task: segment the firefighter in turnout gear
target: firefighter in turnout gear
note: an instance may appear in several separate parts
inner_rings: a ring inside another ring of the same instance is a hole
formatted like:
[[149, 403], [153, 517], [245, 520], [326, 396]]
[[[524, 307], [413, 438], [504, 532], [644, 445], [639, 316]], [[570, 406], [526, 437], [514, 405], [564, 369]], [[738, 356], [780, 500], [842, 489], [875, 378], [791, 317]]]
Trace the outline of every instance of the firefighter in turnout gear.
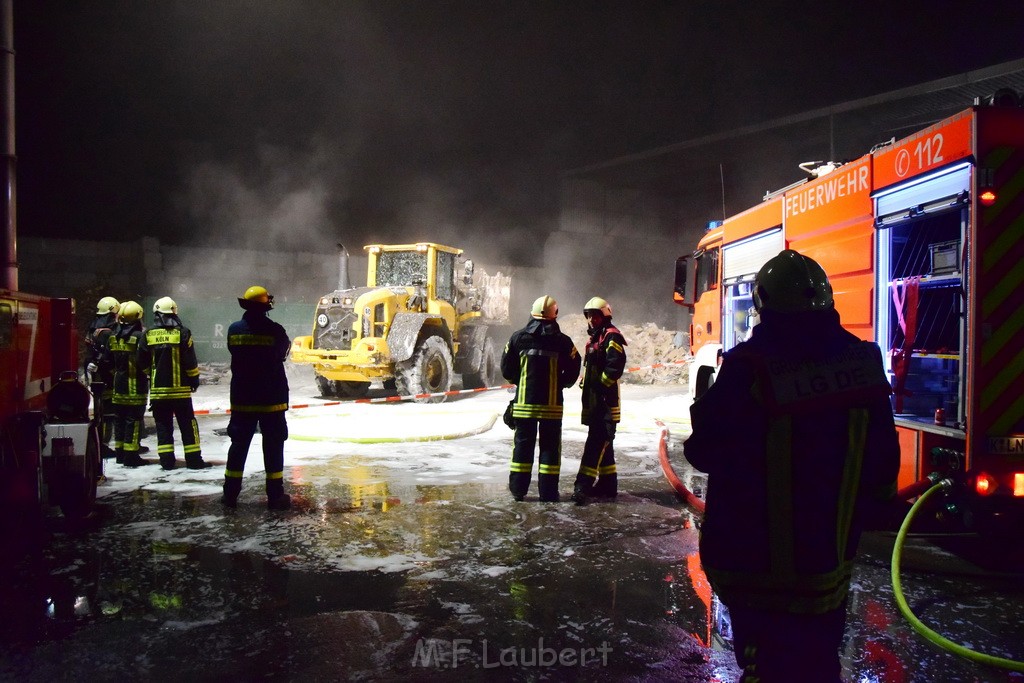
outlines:
[[128, 301], [121, 304], [118, 315], [119, 323], [108, 338], [108, 352], [112, 360], [113, 372], [113, 390], [112, 401], [115, 417], [113, 435], [115, 453], [118, 463], [131, 467], [152, 464], [139, 456], [141, 433], [148, 395], [148, 365], [140, 361], [140, 347], [145, 333], [142, 322], [143, 309], [136, 301]]
[[179, 317], [177, 304], [169, 296], [156, 300], [153, 308], [154, 324], [144, 335], [140, 354], [143, 363], [150, 367], [150, 402], [156, 426], [160, 463], [163, 469], [172, 471], [175, 467], [173, 428], [176, 417], [181, 434], [186, 465], [190, 469], [203, 469], [212, 466], [202, 459], [198, 424], [194, 414], [191, 394], [199, 387], [199, 370], [190, 330], [183, 325]]
[[262, 435], [268, 509], [287, 510], [292, 502], [283, 485], [284, 444], [288, 436], [286, 413], [288, 407], [289, 389], [284, 367], [290, 348], [290, 340], [284, 328], [266, 315], [273, 307], [273, 298], [263, 286], [251, 286], [238, 301], [245, 312], [241, 320], [232, 323], [228, 330], [227, 344], [231, 357], [231, 378], [230, 393], [231, 413], [228, 431], [231, 442], [228, 453], [222, 502], [225, 506], [235, 508], [241, 490], [244, 467], [251, 441], [258, 426]]
[[706, 513], [701, 530], [700, 559], [712, 586], [729, 610], [734, 632], [734, 649], [745, 681], [840, 681], [839, 648], [843, 635], [853, 558], [862, 528], [872, 518], [880, 518], [895, 493], [900, 450], [889, 398], [890, 388], [878, 347], [842, 329], [828, 278], [818, 263], [792, 250], [785, 250], [765, 264], [756, 275], [753, 298], [761, 319], [749, 339], [725, 354], [715, 382], [691, 405], [692, 434], [684, 445], [685, 456], [696, 469], [708, 473]]
[[501, 359], [501, 368], [504, 378], [517, 387], [511, 414], [515, 421], [514, 446], [509, 479], [509, 489], [516, 501], [522, 501], [530, 485], [535, 446], [539, 437], [538, 491], [541, 502], [558, 502], [559, 496], [558, 487], [561, 457], [561, 429], [563, 410], [563, 389], [574, 384], [580, 373], [580, 360], [578, 352], [570, 338], [561, 332], [556, 320], [558, 309], [556, 301], [551, 296], [542, 296], [535, 301], [531, 312], [532, 320], [523, 328], [512, 334]]
[[88, 386], [97, 381], [104, 385], [96, 401], [102, 415], [102, 422], [100, 434], [103, 457], [115, 457], [115, 451], [109, 446], [113, 433], [113, 428], [116, 417], [112, 402], [113, 394], [113, 373], [112, 358], [108, 350], [108, 339], [118, 323], [117, 318], [120, 304], [114, 297], [104, 296], [97, 303], [96, 317], [90, 322], [85, 340], [86, 348], [84, 363], [86, 382]]
[[574, 488], [573, 499], [578, 505], [586, 504], [588, 496], [614, 498], [617, 494], [617, 475], [613, 444], [617, 424], [621, 418], [619, 381], [625, 369], [626, 359], [625, 347], [627, 343], [621, 333], [612, 323], [612, 312], [609, 303], [600, 297], [593, 297], [584, 306], [583, 314], [587, 318], [589, 338], [585, 353], [583, 378], [581, 382], [582, 394], [581, 422], [589, 428]]

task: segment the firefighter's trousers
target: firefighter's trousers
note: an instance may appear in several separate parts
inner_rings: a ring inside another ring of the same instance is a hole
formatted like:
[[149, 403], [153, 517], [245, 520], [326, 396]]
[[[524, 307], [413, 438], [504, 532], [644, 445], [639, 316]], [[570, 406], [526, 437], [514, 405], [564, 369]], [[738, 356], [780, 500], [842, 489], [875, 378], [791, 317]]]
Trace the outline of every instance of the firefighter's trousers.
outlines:
[[151, 401], [158, 442], [158, 453], [162, 464], [174, 464], [174, 422], [176, 418], [181, 435], [186, 462], [192, 462], [201, 459], [201, 450], [199, 432], [191, 398], [177, 398], [173, 399], [155, 399]]
[[114, 404], [113, 407], [115, 416], [113, 433], [114, 447], [116, 451], [122, 451], [127, 454], [138, 454], [145, 411], [145, 405]]
[[558, 489], [561, 455], [561, 434], [562, 420], [555, 419], [516, 418], [516, 423], [512, 461], [510, 466], [509, 489], [515, 498], [521, 498], [525, 496], [530, 486], [535, 447], [539, 438], [538, 490], [541, 501], [558, 501], [559, 497]]
[[617, 472], [613, 445], [616, 428], [609, 415], [602, 419], [591, 419], [579, 470], [575, 482], [575, 489], [581, 491], [587, 495], [613, 497], [617, 495]]
[[101, 396], [100, 400], [103, 417], [100, 434], [101, 444], [108, 447], [113, 437], [117, 416], [116, 410], [112, 400], [112, 392], [105, 390]]
[[784, 612], [771, 612], [734, 605], [728, 605], [734, 639], [733, 643], [738, 665], [743, 671], [740, 681], [765, 683], [790, 682], [800, 680], [827, 683], [841, 683], [841, 666], [839, 654], [846, 622], [846, 600], [841, 606], [824, 614], [792, 614]]
[[224, 495], [229, 500], [236, 500], [241, 490], [245, 464], [252, 439], [258, 426], [262, 436], [264, 463], [266, 474], [266, 492], [269, 500], [279, 498], [283, 493], [284, 443], [288, 437], [287, 421], [284, 410], [273, 412], [232, 412], [228, 427], [228, 434], [231, 439], [225, 472]]

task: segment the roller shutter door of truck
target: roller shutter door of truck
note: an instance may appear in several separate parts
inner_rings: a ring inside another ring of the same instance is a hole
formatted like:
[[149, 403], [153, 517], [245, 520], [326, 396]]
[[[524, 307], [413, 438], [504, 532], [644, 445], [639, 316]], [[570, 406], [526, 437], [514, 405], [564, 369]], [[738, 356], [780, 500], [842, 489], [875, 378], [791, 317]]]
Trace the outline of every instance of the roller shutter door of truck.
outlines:
[[[970, 190], [970, 175], [971, 169], [969, 165], [959, 165], [918, 179], [895, 189], [885, 189], [875, 193], [877, 223], [879, 227], [904, 219], [913, 211], [928, 212], [929, 208], [943, 210], [952, 204], [955, 198]], [[937, 207], [930, 206], [937, 203]]]
[[769, 260], [785, 248], [783, 233], [781, 227], [768, 231], [725, 246], [723, 250], [723, 283], [728, 284], [752, 279], [759, 269]]

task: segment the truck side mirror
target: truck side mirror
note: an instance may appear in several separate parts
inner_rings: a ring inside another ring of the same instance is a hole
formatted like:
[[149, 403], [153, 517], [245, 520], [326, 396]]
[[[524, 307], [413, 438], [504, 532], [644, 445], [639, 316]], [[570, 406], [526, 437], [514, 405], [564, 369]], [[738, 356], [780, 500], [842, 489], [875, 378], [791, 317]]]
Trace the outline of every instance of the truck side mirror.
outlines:
[[675, 277], [673, 299], [678, 304], [692, 308], [695, 303], [695, 282], [696, 268], [690, 268], [690, 262], [693, 261], [693, 256], [688, 255], [677, 258], [675, 269]]

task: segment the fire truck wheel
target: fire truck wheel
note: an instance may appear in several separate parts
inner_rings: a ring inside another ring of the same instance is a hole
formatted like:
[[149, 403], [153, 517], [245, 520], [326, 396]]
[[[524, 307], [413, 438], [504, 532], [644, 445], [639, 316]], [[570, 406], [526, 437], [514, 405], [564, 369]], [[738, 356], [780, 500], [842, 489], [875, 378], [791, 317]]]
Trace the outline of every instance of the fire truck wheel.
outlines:
[[69, 472], [62, 477], [59, 486], [59, 505], [64, 516], [71, 520], [82, 519], [91, 513], [96, 499], [97, 485], [101, 470], [101, 461], [99, 435], [99, 431], [94, 422], [89, 426], [83, 472]]
[[702, 366], [697, 369], [695, 392], [695, 399], [699, 399], [710, 387], [714, 381], [714, 375], [715, 369], [709, 366]]
[[[451, 353], [445, 341], [437, 335], [424, 339], [410, 360], [397, 364], [396, 384], [400, 395], [405, 396], [420, 394], [442, 394], [450, 390], [453, 373], [453, 365]], [[418, 403], [442, 403], [446, 397], [442, 395], [414, 399]]]
[[463, 388], [470, 389], [498, 386], [504, 382], [500, 372], [499, 359], [495, 351], [492, 340], [488, 337], [483, 344], [480, 373], [467, 373], [463, 375]]

